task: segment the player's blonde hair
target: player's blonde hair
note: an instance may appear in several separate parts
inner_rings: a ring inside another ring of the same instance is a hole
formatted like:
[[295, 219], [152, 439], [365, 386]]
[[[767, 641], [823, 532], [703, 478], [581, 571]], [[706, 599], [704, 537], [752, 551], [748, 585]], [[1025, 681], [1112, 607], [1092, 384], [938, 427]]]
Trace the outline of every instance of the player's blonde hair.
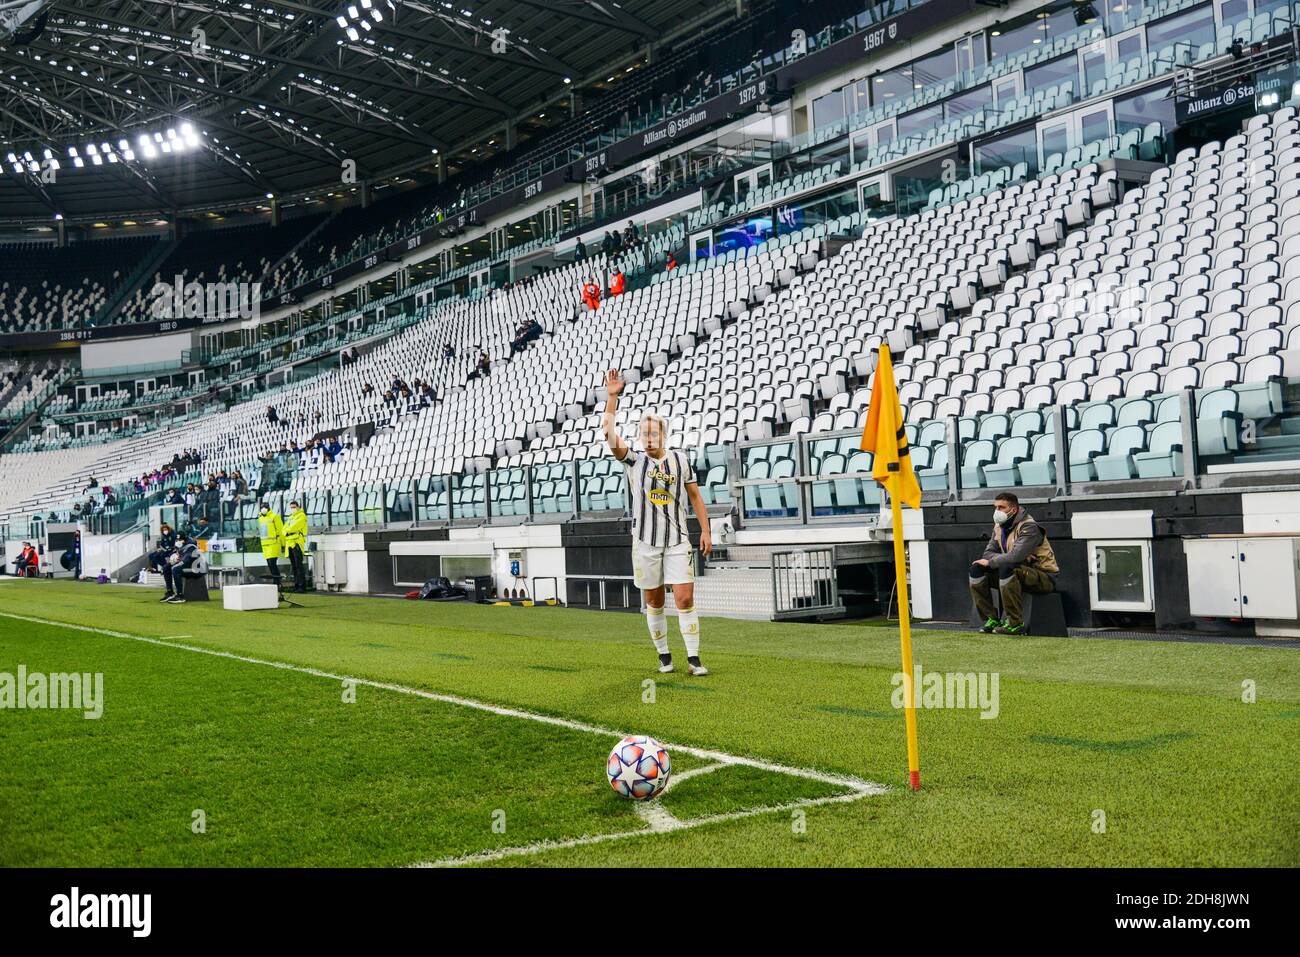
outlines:
[[651, 411], [646, 411], [642, 415], [638, 425], [638, 435], [647, 422], [652, 422], [658, 425], [661, 439], [661, 447], [668, 448], [668, 444], [670, 432], [668, 422], [665, 417]]

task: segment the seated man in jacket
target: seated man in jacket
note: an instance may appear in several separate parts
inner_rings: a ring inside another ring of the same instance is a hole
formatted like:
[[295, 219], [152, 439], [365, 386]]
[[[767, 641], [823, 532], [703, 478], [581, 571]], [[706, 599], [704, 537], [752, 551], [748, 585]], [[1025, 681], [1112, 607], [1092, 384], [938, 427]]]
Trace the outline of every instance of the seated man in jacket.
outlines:
[[21, 577], [35, 574], [39, 569], [39, 556], [32, 544], [25, 541], [21, 550], [14, 562], [15, 570], [15, 575]]
[[163, 563], [163, 574], [167, 592], [160, 601], [168, 603], [185, 603], [183, 583], [184, 576], [196, 574], [201, 558], [201, 554], [193, 539], [186, 533], [182, 532], [176, 536], [176, 548]]
[[[970, 568], [970, 590], [980, 615], [986, 620], [980, 631], [1006, 635], [1024, 635], [1027, 631], [1023, 615], [1023, 593], [1044, 594], [1055, 590], [1055, 576], [1060, 570], [1044, 530], [1019, 504], [1015, 493], [1002, 492], [995, 499], [994, 528], [983, 554]], [[1001, 597], [1003, 619], [999, 617], [992, 601], [992, 590], [995, 581]]]
[[160, 534], [156, 549], [147, 554], [148, 565], [150, 572], [159, 572], [165, 563], [166, 559], [175, 549], [176, 537], [169, 523], [163, 522], [160, 529]]

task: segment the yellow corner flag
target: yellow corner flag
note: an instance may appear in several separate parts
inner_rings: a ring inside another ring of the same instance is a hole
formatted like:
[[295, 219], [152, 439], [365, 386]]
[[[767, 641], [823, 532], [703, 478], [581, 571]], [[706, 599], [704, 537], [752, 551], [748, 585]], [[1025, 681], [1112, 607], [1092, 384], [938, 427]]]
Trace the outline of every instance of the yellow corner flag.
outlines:
[[885, 488], [892, 500], [897, 499], [914, 509], [921, 508], [921, 493], [910, 459], [910, 454], [888, 345], [881, 345], [879, 352], [879, 358], [867, 417], [860, 448], [873, 453], [873, 478]]
[[903, 532], [902, 503], [918, 510], [921, 506], [921, 493], [911, 462], [903, 419], [888, 346], [881, 345], [868, 414], [860, 448], [873, 453], [873, 477], [887, 491], [891, 503], [892, 525], [900, 619], [900, 634], [910, 787], [914, 790], [920, 790], [920, 775], [915, 706], [915, 692], [910, 630], [910, 619]]

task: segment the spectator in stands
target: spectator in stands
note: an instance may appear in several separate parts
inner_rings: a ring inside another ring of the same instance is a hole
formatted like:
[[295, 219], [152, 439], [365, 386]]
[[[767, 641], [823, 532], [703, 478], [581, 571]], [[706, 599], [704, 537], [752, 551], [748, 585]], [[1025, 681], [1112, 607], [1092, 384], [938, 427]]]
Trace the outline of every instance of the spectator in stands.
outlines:
[[195, 541], [208, 539], [212, 537], [214, 531], [207, 516], [203, 515], [199, 519], [195, 528], [193, 537]]
[[532, 341], [542, 334], [542, 328], [535, 318], [530, 318], [521, 324], [517, 330], [511, 345], [511, 353], [520, 352]]
[[610, 255], [614, 252], [615, 246], [614, 238], [611, 232], [607, 230], [602, 241], [601, 246], [602, 253], [606, 255]]
[[306, 566], [304, 554], [306, 550], [308, 537], [308, 526], [306, 513], [302, 510], [298, 501], [290, 501], [290, 519], [284, 526], [284, 541], [290, 558], [294, 580], [293, 592], [306, 592]]
[[600, 289], [596, 284], [593, 276], [588, 276], [582, 288], [582, 297], [589, 310], [594, 310], [598, 309], [600, 301]]
[[444, 359], [451, 359], [455, 357], [455, 351], [452, 343], [448, 342], [444, 349], [443, 355]]
[[481, 351], [480, 356], [476, 363], [474, 370], [467, 376], [467, 382], [480, 377], [481, 376], [485, 377], [490, 374], [491, 366], [490, 358], [486, 352]]
[[342, 447], [336, 434], [331, 438], [326, 446], [325, 451], [326, 460], [332, 463], [337, 459], [342, 450]]
[[82, 492], [96, 490], [100, 485], [93, 475], [89, 477], [87, 485]]
[[[1044, 594], [1055, 590], [1055, 575], [1059, 573], [1059, 567], [1044, 529], [1018, 504], [1018, 498], [1013, 492], [1001, 492], [995, 499], [994, 525], [992, 534], [981, 557], [970, 566], [970, 591], [980, 615], [986, 619], [981, 632], [1021, 636], [1027, 632], [1023, 615], [1023, 593]], [[995, 574], [1004, 616], [1000, 619], [991, 599]]]
[[187, 483], [184, 499], [184, 503], [188, 509], [192, 509], [197, 502], [198, 494], [198, 489], [194, 483]]
[[575, 247], [575, 261], [581, 261], [586, 259], [588, 255], [586, 247], [580, 237], [576, 242]]
[[365, 397], [373, 394], [374, 390], [372, 385], [368, 382], [363, 385], [361, 392], [362, 396]]
[[625, 290], [625, 276], [620, 268], [615, 267], [610, 279], [609, 292], [610, 297], [618, 296], [623, 294]]
[[677, 260], [671, 251], [665, 251], [665, 271], [670, 272], [678, 266]]
[[167, 494], [163, 504], [170, 505], [185, 505], [185, 498], [178, 487], [173, 487]]
[[268, 422], [272, 425], [276, 425], [279, 421], [277, 413], [273, 406], [268, 405], [266, 415]]
[[630, 219], [624, 232], [624, 246], [629, 249], [633, 248], [638, 244], [639, 238], [639, 232], [634, 222]]

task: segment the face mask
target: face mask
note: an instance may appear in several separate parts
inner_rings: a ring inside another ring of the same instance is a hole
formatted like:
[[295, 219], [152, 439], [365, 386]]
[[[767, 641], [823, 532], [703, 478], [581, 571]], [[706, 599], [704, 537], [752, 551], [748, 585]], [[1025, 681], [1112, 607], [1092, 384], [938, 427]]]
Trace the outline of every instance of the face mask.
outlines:
[[996, 509], [993, 517], [996, 525], [1001, 526], [1008, 522], [1012, 517], [1009, 513], [997, 510]]

